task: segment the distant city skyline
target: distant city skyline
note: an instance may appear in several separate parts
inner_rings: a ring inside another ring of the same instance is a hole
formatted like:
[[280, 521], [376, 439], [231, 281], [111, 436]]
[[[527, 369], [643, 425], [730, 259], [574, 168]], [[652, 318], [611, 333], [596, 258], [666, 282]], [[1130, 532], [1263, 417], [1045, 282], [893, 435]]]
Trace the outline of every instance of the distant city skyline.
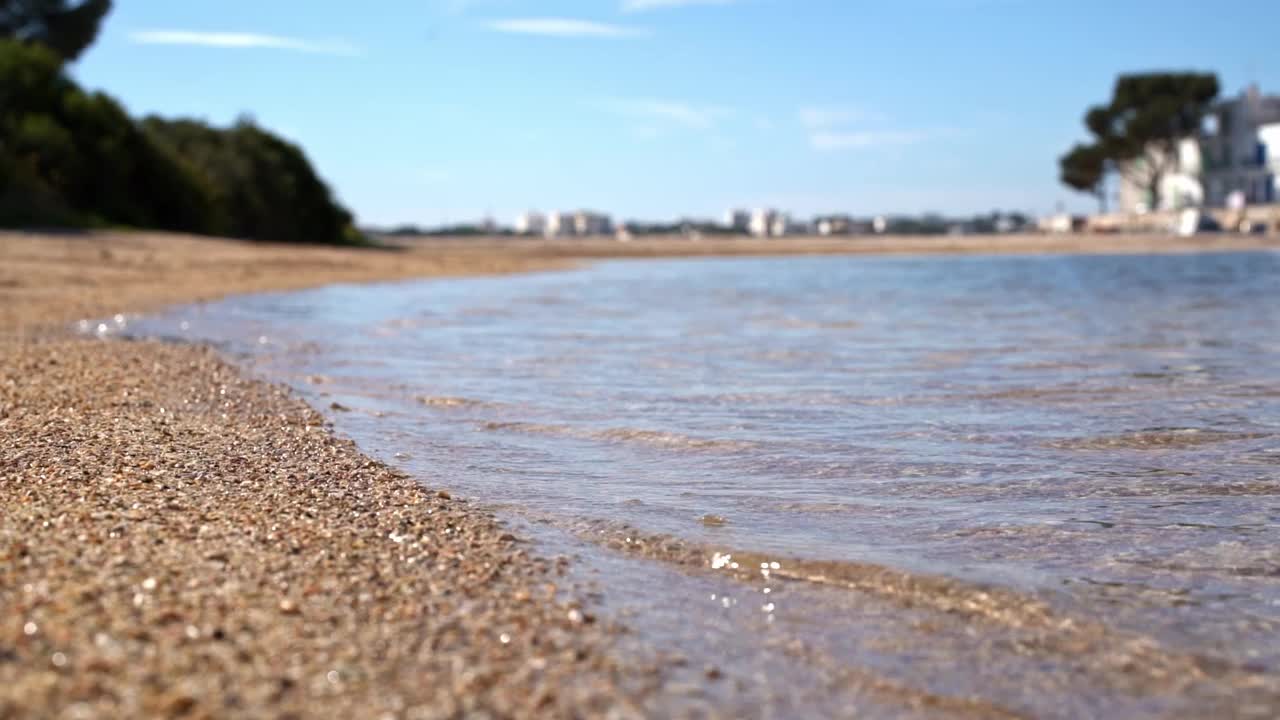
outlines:
[[371, 13], [347, 5], [283, 0], [265, 5], [239, 0], [208, 4], [132, 0], [118, 3], [94, 48], [72, 69], [78, 80], [116, 95], [134, 112], [194, 116], [225, 124], [245, 113], [302, 145], [345, 204], [367, 225], [438, 224], [494, 217], [506, 225], [525, 210], [595, 208], [623, 219], [719, 218], [731, 207], [778, 207], [803, 218], [826, 213], [967, 215], [995, 209], [1036, 213], [1093, 209], [1093, 200], [1058, 185], [1056, 158], [1084, 134], [1079, 121], [1087, 105], [1105, 101], [1117, 73], [1165, 68], [1216, 71], [1228, 96], [1255, 82], [1266, 92], [1280, 92], [1280, 68], [1269, 56], [1280, 5], [1259, 2], [1218, 13], [1204, 3], [1135, 1], [1120, 6], [1096, 0], [1061, 6], [1018, 0], [921, 0], [869, 5], [823, 0], [388, 0]]

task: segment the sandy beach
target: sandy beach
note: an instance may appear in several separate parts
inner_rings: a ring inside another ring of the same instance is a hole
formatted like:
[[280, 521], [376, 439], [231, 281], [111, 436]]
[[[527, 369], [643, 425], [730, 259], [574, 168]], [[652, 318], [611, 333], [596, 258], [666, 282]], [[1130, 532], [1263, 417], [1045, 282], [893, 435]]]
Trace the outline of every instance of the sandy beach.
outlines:
[[647, 680], [643, 668], [630, 668], [625, 681], [601, 648], [613, 631], [579, 611], [573, 597], [557, 589], [557, 564], [534, 558], [488, 514], [418, 482], [446, 487], [447, 478], [411, 478], [364, 458], [352, 444], [332, 437], [319, 415], [281, 389], [250, 381], [206, 349], [145, 342], [102, 342], [70, 336], [66, 321], [243, 291], [340, 281], [538, 268], [537, 263], [461, 253], [445, 257], [316, 249], [266, 248], [226, 242], [151, 236], [63, 237], [3, 236], [0, 240], [0, 448], [0, 608], [0, 717], [448, 717], [476, 711], [500, 716], [573, 715], [631, 708]]
[[[399, 249], [299, 248], [160, 234], [0, 234], [0, 503], [0, 717], [268, 717], [644, 716], [671, 677], [659, 660], [622, 656], [613, 647], [622, 629], [595, 617], [561, 578], [562, 560], [539, 557], [489, 513], [449, 495], [449, 477], [411, 477], [365, 457], [354, 444], [332, 434], [322, 416], [282, 388], [249, 379], [208, 348], [148, 342], [102, 341], [73, 334], [72, 323], [247, 292], [296, 289], [327, 284], [556, 269], [599, 258], [800, 254], [1167, 252], [1280, 248], [1280, 237], [1043, 236], [762, 240], [645, 239], [632, 242], [410, 239]], [[715, 714], [694, 698], [687, 705], [691, 714]]]

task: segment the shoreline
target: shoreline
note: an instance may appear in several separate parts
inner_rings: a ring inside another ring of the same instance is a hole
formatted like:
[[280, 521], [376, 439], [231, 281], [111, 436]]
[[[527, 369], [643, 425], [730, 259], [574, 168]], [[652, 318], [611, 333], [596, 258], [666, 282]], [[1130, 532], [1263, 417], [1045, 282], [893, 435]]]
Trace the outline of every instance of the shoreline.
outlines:
[[1280, 236], [1216, 234], [1185, 238], [1157, 235], [1075, 235], [804, 237], [779, 239], [654, 237], [624, 243], [608, 238], [559, 239], [491, 238], [394, 238], [394, 248], [354, 248], [264, 244], [207, 237], [146, 232], [39, 233], [0, 231], [0, 336], [50, 335], [78, 320], [158, 310], [167, 306], [212, 300], [236, 294], [306, 289], [328, 284], [392, 281], [568, 269], [585, 262], [614, 259], [844, 255], [854, 256], [1100, 254], [1197, 253], [1280, 250]]
[[[342, 282], [388, 281], [559, 269], [606, 258], [778, 255], [780, 241], [709, 242], [685, 249], [683, 240], [534, 242], [512, 253], [513, 241], [432, 240], [399, 251], [259, 245], [181, 236], [109, 233], [67, 236], [0, 234], [0, 497], [8, 510], [0, 520], [0, 606], [8, 608], [0, 624], [0, 714], [191, 715], [434, 716], [481, 711], [506, 716], [643, 713], [670, 668], [613, 650], [619, 628], [591, 619], [564, 584], [562, 564], [534, 556], [489, 513], [428, 486], [449, 486], [448, 478], [413, 478], [370, 459], [352, 442], [335, 436], [321, 415], [282, 387], [252, 379], [205, 347], [146, 341], [104, 341], [72, 335], [71, 322], [250, 292], [288, 290]], [[1224, 242], [1161, 245], [1166, 252], [1280, 248], [1280, 239], [1247, 236]], [[991, 242], [950, 245], [929, 238], [930, 252], [992, 253]], [[814, 239], [787, 246], [785, 254], [832, 254], [836, 245]], [[1005, 249], [1062, 247], [1035, 237], [1000, 244]], [[1113, 246], [1136, 252], [1140, 242], [1122, 238]]]
[[484, 250], [495, 254], [516, 253], [531, 257], [579, 260], [647, 258], [830, 256], [936, 256], [1157, 254], [1230, 252], [1280, 249], [1280, 235], [1205, 234], [1187, 237], [1158, 234], [1116, 234], [1033, 234], [934, 236], [791, 236], [783, 238], [759, 238], [735, 236], [708, 236], [695, 239], [679, 236], [647, 236], [623, 242], [609, 237], [564, 238], [554, 239], [515, 237], [402, 237], [392, 239], [412, 248]]
[[250, 378], [205, 347], [146, 341], [105, 341], [73, 335], [69, 322], [249, 291], [400, 277], [504, 272], [542, 265], [458, 253], [447, 258], [330, 249], [259, 247], [226, 241], [160, 236], [0, 237], [0, 504], [0, 705], [0, 716], [119, 717], [173, 716], [446, 717], [477, 713], [508, 717], [638, 714], [662, 669], [638, 657], [626, 658], [639, 676], [620, 673], [612, 646], [619, 629], [581, 611], [576, 586], [563, 587], [563, 564], [534, 556], [488, 512], [429, 487], [447, 485], [448, 478], [414, 478], [368, 458], [350, 441], [335, 436], [322, 416], [283, 388]]

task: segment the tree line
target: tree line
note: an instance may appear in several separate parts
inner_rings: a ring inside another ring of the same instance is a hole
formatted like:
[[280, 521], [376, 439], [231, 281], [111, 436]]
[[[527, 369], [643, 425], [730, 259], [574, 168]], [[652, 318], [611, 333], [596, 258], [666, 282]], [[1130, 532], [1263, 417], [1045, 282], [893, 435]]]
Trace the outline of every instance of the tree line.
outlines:
[[337, 202], [300, 147], [244, 119], [224, 129], [193, 119], [131, 118], [119, 102], [103, 92], [87, 91], [70, 78], [64, 68], [90, 46], [111, 6], [111, 0], [0, 0], [0, 227], [82, 227], [127, 226], [279, 242], [363, 243], [351, 214]]

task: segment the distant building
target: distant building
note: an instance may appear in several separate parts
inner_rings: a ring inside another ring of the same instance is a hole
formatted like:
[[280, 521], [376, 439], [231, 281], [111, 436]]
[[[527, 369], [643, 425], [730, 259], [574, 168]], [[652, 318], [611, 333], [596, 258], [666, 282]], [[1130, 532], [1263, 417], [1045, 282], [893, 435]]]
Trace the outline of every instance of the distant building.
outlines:
[[776, 210], [770, 209], [758, 208], [751, 212], [748, 224], [748, 230], [751, 235], [758, 237], [766, 237], [771, 235], [779, 214]]
[[1224, 207], [1233, 191], [1243, 193], [1245, 201], [1250, 204], [1280, 202], [1280, 134], [1280, 95], [1263, 96], [1255, 85], [1235, 99], [1219, 103], [1211, 113], [1200, 141], [1205, 204], [1214, 207]]
[[547, 214], [544, 230], [545, 237], [563, 237], [572, 235], [576, 233], [573, 213], [555, 211]]
[[517, 234], [526, 235], [541, 235], [545, 233], [547, 220], [543, 214], [535, 211], [530, 211], [521, 214], [517, 217], [514, 225], [514, 229]]
[[[1148, 188], [1136, 183], [1124, 172], [1120, 172], [1119, 205], [1123, 211], [1142, 213], [1157, 210], [1168, 210], [1201, 205], [1204, 201], [1203, 189], [1199, 179], [1201, 168], [1201, 157], [1198, 140], [1194, 139], [1185, 139], [1178, 144], [1176, 156], [1160, 160], [1171, 169], [1161, 177], [1159, 207], [1152, 207], [1152, 200]], [[1131, 162], [1139, 166], [1150, 161], [1140, 158]]]
[[773, 237], [781, 237], [788, 235], [788, 228], [790, 224], [790, 218], [785, 214], [780, 213], [774, 217], [769, 229], [769, 235]]
[[1225, 208], [1229, 198], [1241, 198], [1248, 204], [1275, 203], [1280, 199], [1280, 96], [1261, 94], [1256, 87], [1251, 87], [1238, 97], [1218, 102], [1208, 113], [1200, 135], [1179, 143], [1176, 157], [1164, 160], [1174, 169], [1161, 179], [1159, 207], [1152, 207], [1152, 199], [1147, 189], [1134, 183], [1122, 173], [1119, 192], [1119, 206], [1125, 212], [1141, 212], [1203, 206]]
[[789, 214], [783, 213], [779, 213], [775, 215], [771, 224], [769, 234], [773, 237], [782, 237], [792, 235], [804, 234], [809, 231], [809, 227], [806, 223], [793, 219]]
[[1055, 234], [1073, 233], [1085, 228], [1085, 218], [1076, 216], [1066, 213], [1059, 212], [1039, 219], [1037, 227], [1040, 232]]
[[740, 209], [731, 209], [725, 212], [723, 225], [728, 228], [736, 232], [743, 233], [747, 233], [750, 231], [752, 215], [749, 211]]
[[546, 237], [601, 236], [613, 235], [616, 228], [611, 217], [606, 214], [584, 210], [573, 212], [556, 211], [545, 214], [535, 211], [529, 211], [517, 217], [514, 227], [516, 233], [526, 235], [542, 235]]
[[603, 214], [584, 210], [573, 214], [573, 232], [579, 236], [596, 236], [609, 235], [613, 233], [613, 222], [610, 216]]
[[847, 215], [835, 215], [816, 218], [813, 228], [818, 235], [826, 236], [862, 234], [870, 234], [874, 229], [874, 221], [866, 220], [857, 220]]
[[995, 218], [994, 225], [994, 232], [1002, 234], [1006, 234], [1020, 231], [1026, 222], [1019, 218], [1008, 215], [1000, 215]]
[[815, 229], [818, 235], [823, 236], [841, 235], [848, 234], [851, 223], [851, 219], [846, 216], [833, 216], [829, 217], [818, 218], [815, 223]]

